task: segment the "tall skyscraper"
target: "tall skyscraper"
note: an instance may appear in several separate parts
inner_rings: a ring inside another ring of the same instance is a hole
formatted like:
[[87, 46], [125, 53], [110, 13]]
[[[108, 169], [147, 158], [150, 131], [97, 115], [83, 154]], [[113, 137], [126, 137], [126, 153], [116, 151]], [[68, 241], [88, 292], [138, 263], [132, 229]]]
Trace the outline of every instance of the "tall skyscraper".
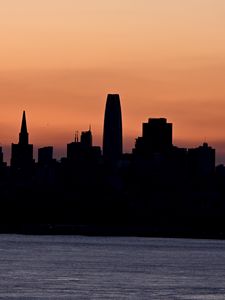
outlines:
[[22, 122], [21, 126], [21, 130], [19, 134], [19, 144], [22, 145], [28, 145], [29, 143], [29, 135], [27, 130], [26, 117], [25, 111], [23, 111]]
[[116, 160], [120, 158], [122, 154], [122, 119], [120, 100], [120, 98], [118, 94], [109, 94], [107, 97], [105, 112], [104, 122], [103, 143], [103, 154], [104, 158], [111, 160]]
[[22, 119], [21, 130], [19, 134], [19, 140], [18, 144], [12, 144], [11, 162], [11, 166], [15, 168], [21, 169], [25, 168], [30, 167], [32, 166], [34, 161], [33, 158], [33, 145], [29, 144], [29, 135], [27, 130], [26, 117], [25, 110], [23, 113]]

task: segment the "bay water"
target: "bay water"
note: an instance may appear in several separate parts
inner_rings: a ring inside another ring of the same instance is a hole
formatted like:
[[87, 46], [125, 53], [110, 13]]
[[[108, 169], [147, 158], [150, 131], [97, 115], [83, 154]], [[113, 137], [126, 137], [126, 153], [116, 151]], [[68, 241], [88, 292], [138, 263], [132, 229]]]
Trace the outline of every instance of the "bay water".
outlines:
[[74, 236], [48, 236], [16, 235], [0, 235], [0, 299], [161, 299], [196, 299], [200, 300], [217, 299], [225, 299], [225, 241], [213, 240], [154, 238], [122, 237], [96, 237]]

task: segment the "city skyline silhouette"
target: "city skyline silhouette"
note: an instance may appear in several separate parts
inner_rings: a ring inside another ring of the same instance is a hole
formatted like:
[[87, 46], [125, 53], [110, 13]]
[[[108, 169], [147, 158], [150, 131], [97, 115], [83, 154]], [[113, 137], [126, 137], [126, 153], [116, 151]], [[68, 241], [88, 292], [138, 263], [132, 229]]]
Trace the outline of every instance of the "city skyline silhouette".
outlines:
[[224, 5], [223, 1], [216, 1], [213, 6], [208, 0], [199, 0], [194, 3], [187, 1], [181, 4], [178, 0], [169, 1], [118, 1], [105, 2], [101, 0], [75, 3], [71, 1], [67, 3], [60, 1], [53, 5], [53, 0], [34, 2], [23, 0], [20, 4], [15, 0], [13, 5], [6, 1], [2, 5], [0, 16], [2, 23], [2, 36], [4, 40], [2, 47], [0, 60], [1, 138], [1, 146], [9, 148], [12, 141], [16, 141], [22, 110], [26, 110], [29, 122], [30, 141], [38, 148], [50, 143], [54, 146], [58, 158], [66, 154], [66, 144], [73, 138], [75, 130], [83, 131], [91, 122], [95, 145], [101, 145], [105, 98], [106, 93], [119, 93], [123, 101], [123, 109], [125, 117], [123, 121], [124, 148], [126, 152], [131, 152], [135, 139], [141, 133], [141, 123], [151, 117], [165, 117], [175, 125], [174, 140], [177, 146], [195, 147], [206, 141], [217, 150], [218, 163], [225, 162], [225, 118], [224, 62], [225, 44], [223, 40], [225, 24], [223, 15]]
[[[26, 117], [26, 113], [24, 110], [22, 114], [21, 130], [19, 134], [19, 141], [18, 145], [23, 144], [28, 144], [29, 135], [27, 129]], [[113, 100], [114, 95], [115, 97], [115, 103], [119, 103], [118, 110], [119, 108], [119, 118], [121, 118], [122, 113], [120, 110], [120, 102], [119, 95], [117, 94], [108, 94], [106, 103], [105, 112], [105, 117], [104, 122], [105, 124], [105, 119], [107, 119], [107, 114], [109, 114], [110, 107], [113, 101], [112, 102], [109, 100]], [[122, 137], [122, 121], [118, 121], [121, 122], [121, 137], [118, 139], [121, 139], [121, 147], [120, 145], [121, 149], [121, 154], [124, 153], [132, 153], [132, 148], [133, 150], [135, 143], [135, 139], [136, 141], [138, 137], [135, 138], [133, 145], [129, 151], [122, 152], [122, 144], [123, 144]], [[102, 145], [95, 145], [98, 146], [102, 149], [102, 153], [104, 156], [104, 139], [105, 125], [103, 125], [102, 141]], [[10, 152], [8, 151], [6, 162], [10, 164], [11, 166], [12, 148]], [[64, 155], [60, 156], [56, 155], [55, 158], [59, 159], [59, 160], [66, 155], [66, 151], [64, 151]], [[75, 136], [79, 137], [80, 133], [82, 137], [82, 131], [80, 132], [75, 130]], [[34, 156], [35, 157], [37, 161], [38, 155], [38, 147], [34, 147], [36, 151], [36, 157]], [[167, 119], [161, 117], [159, 118], [155, 118], [155, 120], [165, 120]], [[55, 148], [51, 145], [47, 145], [47, 144], [42, 146], [42, 148], [45, 147], [50, 147]], [[33, 144], [30, 150], [32, 153], [32, 158], [31, 158], [33, 161]], [[205, 139], [203, 143], [207, 143], [207, 139], [206, 141]], [[188, 146], [184, 147], [184, 148], [188, 149]], [[113, 106], [115, 105], [113, 103], [112, 108], [114, 110]], [[201, 141], [198, 145], [198, 146], [201, 145]], [[64, 148], [66, 148], [66, 144], [65, 143]], [[154, 120], [154, 117], [150, 119]], [[114, 125], [117, 123], [111, 123]], [[171, 143], [172, 141], [172, 135], [171, 137]], [[5, 148], [1, 146], [3, 150]], [[4, 155], [4, 150], [3, 152], [3, 157]], [[110, 106], [109, 102], [111, 102]], [[109, 125], [106, 126], [110, 127]], [[118, 100], [117, 98], [118, 95]]]
[[[2, 148], [0, 148], [0, 190], [2, 218], [0, 224], [0, 231], [24, 232], [55, 232], [72, 233], [116, 234], [169, 235], [192, 236], [225, 236], [225, 204], [224, 200], [225, 190], [225, 165], [216, 165], [216, 150], [205, 142], [197, 147], [193, 148], [182, 148], [174, 145], [173, 136], [173, 124], [168, 122], [166, 118], [150, 118], [142, 124], [142, 134], [137, 137], [131, 153], [124, 153], [122, 148], [123, 142], [122, 113], [119, 94], [108, 94], [106, 100], [103, 139], [103, 148], [93, 145], [93, 138], [91, 127], [80, 134], [76, 132], [73, 140], [66, 145], [67, 149], [66, 155], [59, 160], [54, 159], [54, 148], [50, 144], [38, 149], [38, 161], [33, 160], [33, 146], [29, 140], [29, 128], [26, 118], [26, 112], [23, 111], [18, 143], [11, 143], [11, 165], [7, 166], [4, 161]], [[213, 227], [210, 220], [214, 222]]]

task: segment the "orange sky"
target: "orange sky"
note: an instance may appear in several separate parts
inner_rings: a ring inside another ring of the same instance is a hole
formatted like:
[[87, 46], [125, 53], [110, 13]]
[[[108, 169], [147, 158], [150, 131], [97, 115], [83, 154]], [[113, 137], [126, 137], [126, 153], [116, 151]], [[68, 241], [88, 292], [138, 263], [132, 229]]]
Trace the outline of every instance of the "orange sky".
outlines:
[[91, 123], [95, 144], [102, 145], [102, 134], [104, 107], [107, 93], [119, 93], [122, 101], [125, 150], [129, 151], [134, 144], [135, 137], [141, 134], [141, 124], [150, 117], [165, 117], [174, 124], [174, 144], [192, 146], [207, 141], [218, 149], [219, 161], [225, 161], [225, 0], [112, 0], [9, 0], [0, 2], [0, 104], [0, 143], [5, 147], [18, 140], [22, 111], [26, 109], [31, 143], [37, 146], [54, 145], [65, 153], [66, 143], [73, 141], [74, 130], [86, 130]]

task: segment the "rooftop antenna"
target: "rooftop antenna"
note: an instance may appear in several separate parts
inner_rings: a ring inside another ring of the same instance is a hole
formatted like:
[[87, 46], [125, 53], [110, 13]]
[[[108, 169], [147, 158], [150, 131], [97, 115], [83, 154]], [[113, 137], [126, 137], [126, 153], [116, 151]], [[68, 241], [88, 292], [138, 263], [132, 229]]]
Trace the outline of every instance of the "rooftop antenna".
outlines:
[[79, 132], [77, 131], [75, 131], [75, 142], [78, 143], [79, 141]]

